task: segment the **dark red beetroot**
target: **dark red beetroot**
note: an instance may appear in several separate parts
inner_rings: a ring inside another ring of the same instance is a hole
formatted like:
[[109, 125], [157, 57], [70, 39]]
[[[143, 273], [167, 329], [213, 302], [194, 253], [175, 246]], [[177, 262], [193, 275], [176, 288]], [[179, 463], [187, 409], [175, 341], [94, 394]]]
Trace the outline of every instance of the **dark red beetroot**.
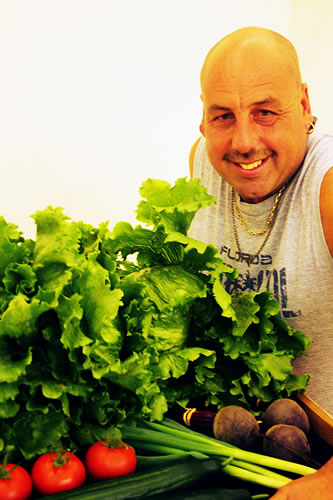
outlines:
[[307, 436], [310, 426], [308, 416], [301, 406], [294, 400], [286, 398], [282, 398], [274, 401], [269, 405], [264, 415], [263, 420], [264, 427], [266, 430], [275, 425], [280, 424], [293, 425], [299, 427]]
[[259, 425], [254, 416], [249, 411], [242, 407], [235, 405], [229, 405], [218, 411], [214, 419], [213, 426], [213, 430], [215, 438], [234, 445], [240, 448], [249, 450], [255, 446], [259, 437], [260, 433]]
[[298, 427], [285, 424], [278, 424], [269, 428], [265, 435], [263, 442], [263, 450], [264, 454], [286, 460], [300, 463], [307, 460], [310, 456], [311, 450], [307, 437], [303, 431]]

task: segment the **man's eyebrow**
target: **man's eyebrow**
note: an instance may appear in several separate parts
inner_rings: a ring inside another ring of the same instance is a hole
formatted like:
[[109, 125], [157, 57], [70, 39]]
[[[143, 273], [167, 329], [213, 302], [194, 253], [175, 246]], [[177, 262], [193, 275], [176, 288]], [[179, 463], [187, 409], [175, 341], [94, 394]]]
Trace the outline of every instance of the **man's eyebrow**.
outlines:
[[253, 104], [257, 106], [261, 105], [270, 104], [275, 104], [279, 102], [278, 99], [277, 99], [273, 97], [269, 97], [262, 100], [258, 101], [254, 103]]
[[[263, 99], [252, 103], [252, 106], [259, 106], [269, 104], [278, 104], [279, 100], [273, 97], [269, 96], [269, 97]], [[228, 112], [233, 110], [229, 107], [215, 104], [209, 107], [209, 111], [224, 111]]]
[[214, 104], [216, 105], [213, 105], [209, 107], [209, 111], [230, 111], [231, 109], [231, 108], [223, 106], [221, 106]]

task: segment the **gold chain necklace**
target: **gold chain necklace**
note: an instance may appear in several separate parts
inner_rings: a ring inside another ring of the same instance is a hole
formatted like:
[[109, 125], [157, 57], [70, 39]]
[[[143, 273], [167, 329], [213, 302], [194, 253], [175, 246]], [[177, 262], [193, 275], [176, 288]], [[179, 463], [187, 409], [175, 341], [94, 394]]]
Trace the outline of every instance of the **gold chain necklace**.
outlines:
[[248, 228], [242, 218], [236, 203], [235, 192], [233, 188], [232, 189], [231, 210], [232, 214], [232, 218], [233, 230], [236, 244], [239, 255], [242, 253], [240, 247], [236, 226], [235, 219], [235, 212], [243, 228], [250, 234], [255, 236], [259, 236], [267, 233], [262, 243], [257, 252], [248, 259], [248, 265], [250, 265], [263, 249], [271, 233], [276, 215], [276, 211], [281, 197], [284, 190], [286, 186], [284, 184], [280, 189], [276, 196], [269, 216], [265, 227], [263, 230], [256, 232]]
[[257, 232], [252, 230], [248, 228], [243, 220], [236, 203], [235, 192], [232, 187], [232, 209], [233, 213], [236, 213], [240, 223], [245, 230], [250, 234], [255, 236], [259, 236], [265, 234], [269, 230], [273, 223], [274, 218], [277, 207], [282, 194], [285, 188], [284, 184], [280, 189], [276, 196], [269, 216], [265, 228], [262, 230]]

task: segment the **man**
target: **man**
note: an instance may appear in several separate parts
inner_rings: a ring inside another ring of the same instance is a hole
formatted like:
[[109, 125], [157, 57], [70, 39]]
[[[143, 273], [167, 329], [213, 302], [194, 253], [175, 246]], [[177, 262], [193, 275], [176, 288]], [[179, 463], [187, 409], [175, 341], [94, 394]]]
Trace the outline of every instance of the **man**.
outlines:
[[[225, 286], [231, 292], [238, 290], [271, 290], [280, 303], [282, 316], [293, 329], [300, 329], [313, 339], [308, 356], [295, 361], [295, 372], [311, 373], [311, 382], [307, 392], [320, 406], [333, 415], [333, 187], [333, 139], [314, 130], [316, 119], [312, 116], [307, 85], [302, 83], [296, 51], [289, 41], [277, 33], [261, 28], [250, 27], [237, 30], [219, 41], [208, 54], [204, 62], [201, 74], [203, 114], [200, 130], [203, 136], [193, 146], [190, 157], [191, 175], [200, 179], [217, 201], [216, 205], [199, 211], [192, 224], [190, 234], [194, 237], [216, 244], [225, 263], [237, 268], [239, 275], [235, 281], [226, 281]], [[298, 499], [309, 500], [333, 498], [333, 458], [313, 476], [294, 481], [273, 496], [274, 500]]]

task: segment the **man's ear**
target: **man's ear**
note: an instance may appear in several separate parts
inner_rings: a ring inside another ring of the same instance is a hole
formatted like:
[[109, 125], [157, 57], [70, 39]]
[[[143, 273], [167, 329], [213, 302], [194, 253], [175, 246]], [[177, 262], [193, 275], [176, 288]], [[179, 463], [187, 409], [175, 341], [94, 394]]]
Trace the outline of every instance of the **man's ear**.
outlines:
[[[203, 108], [203, 114], [199, 129], [204, 138], [205, 136], [205, 130], [204, 121], [205, 117], [204, 110]], [[203, 98], [201, 93], [200, 98], [203, 103]]]
[[308, 86], [305, 82], [302, 85], [302, 91], [301, 104], [303, 111], [304, 116], [307, 120], [312, 122], [313, 118], [311, 110], [310, 100], [309, 97]]
[[200, 129], [201, 134], [205, 137], [205, 133], [204, 118], [204, 113], [200, 124], [199, 130]]

